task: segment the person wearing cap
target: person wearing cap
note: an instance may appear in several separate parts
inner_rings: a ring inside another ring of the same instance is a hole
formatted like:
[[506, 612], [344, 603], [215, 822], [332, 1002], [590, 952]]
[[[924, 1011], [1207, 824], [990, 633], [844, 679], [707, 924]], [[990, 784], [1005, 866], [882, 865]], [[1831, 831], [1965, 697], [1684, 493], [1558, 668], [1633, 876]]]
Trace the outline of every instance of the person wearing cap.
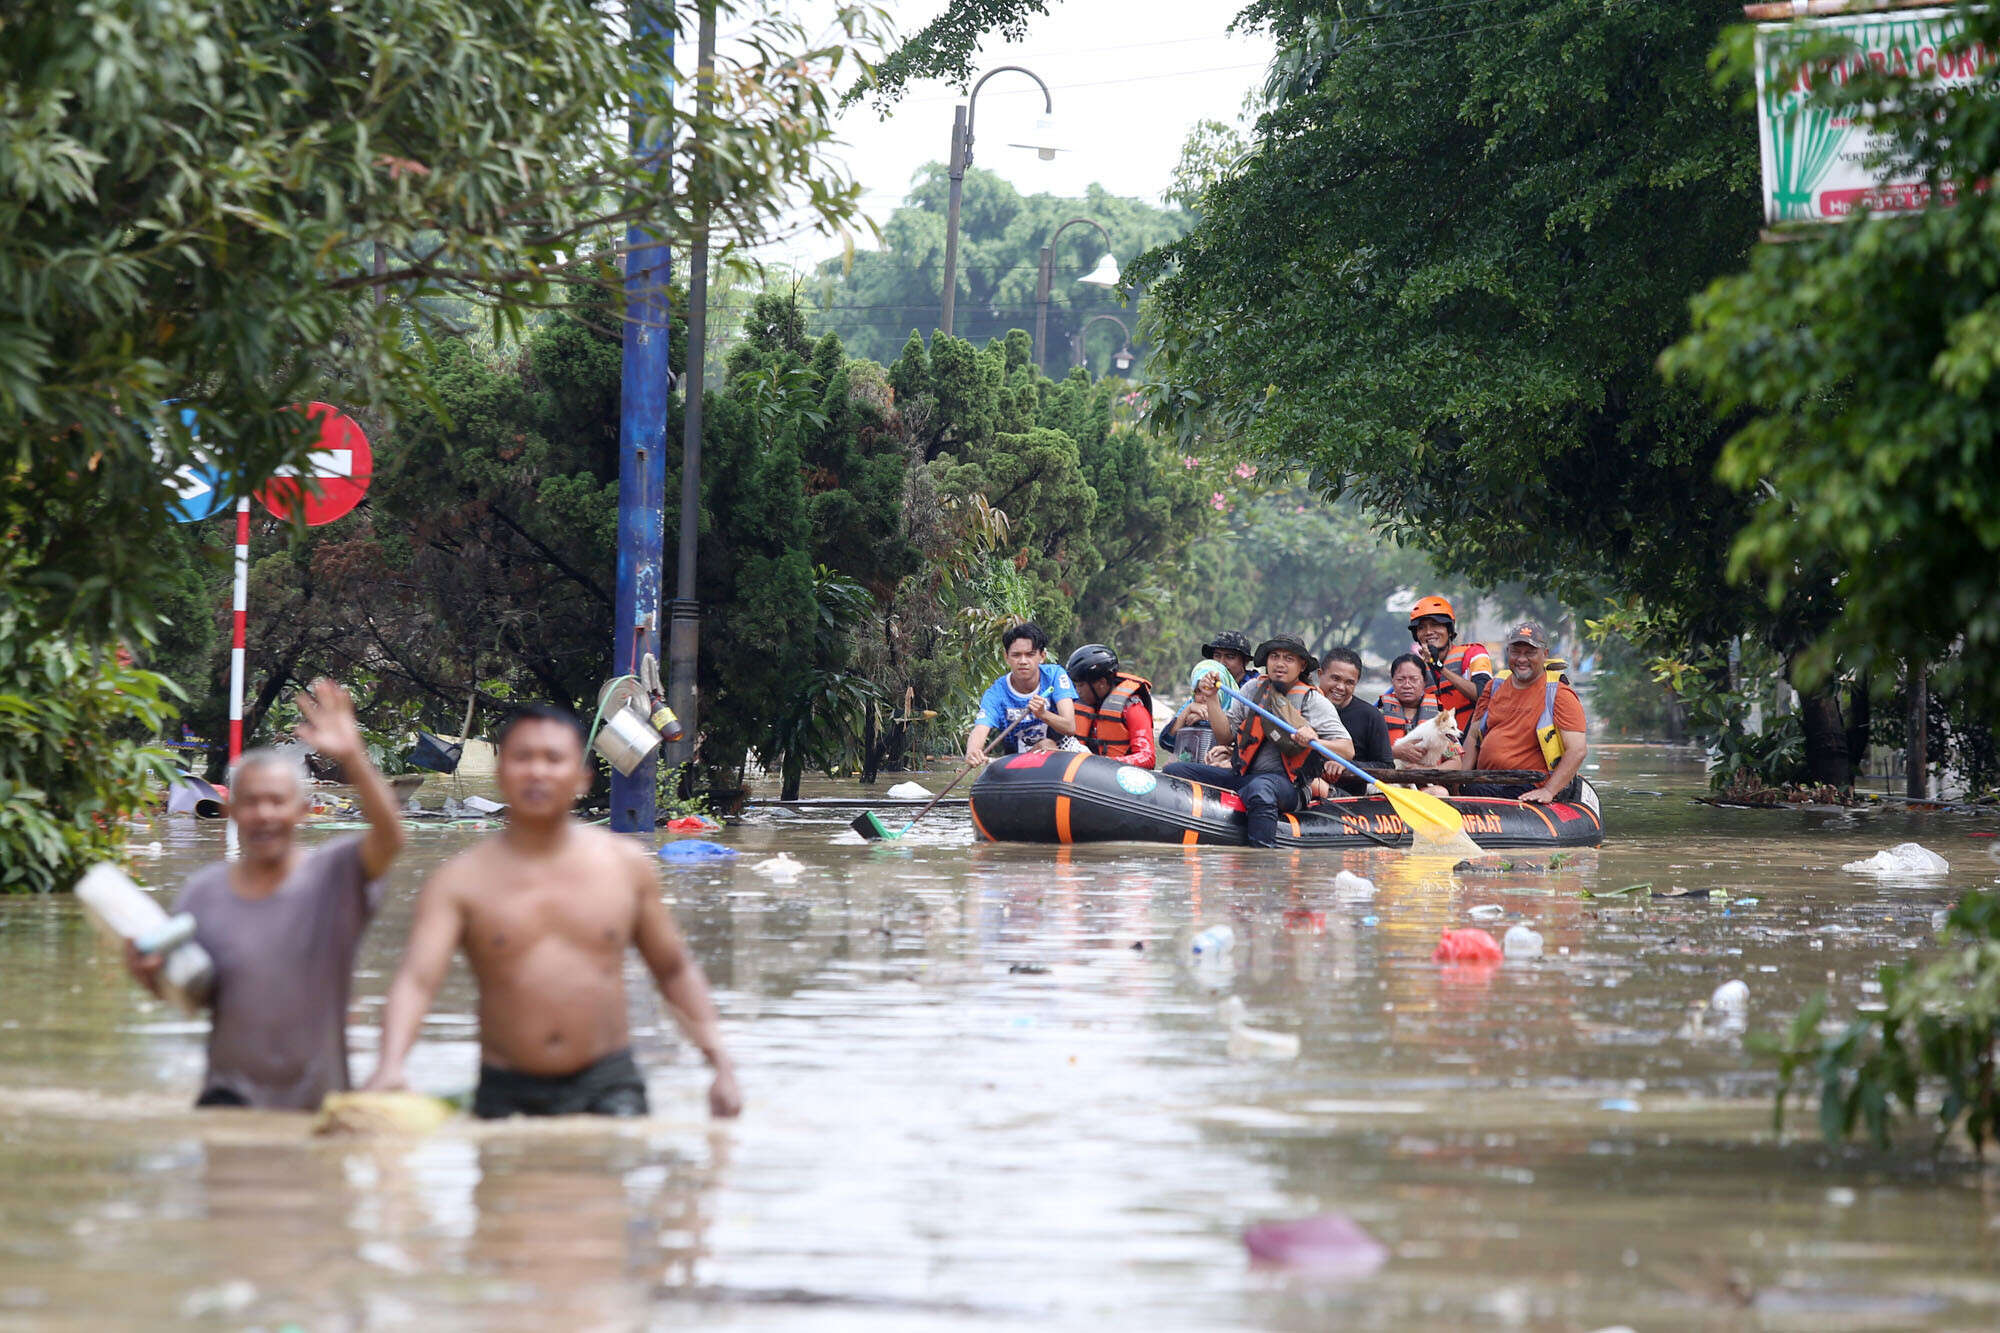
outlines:
[[1493, 663], [1484, 645], [1476, 642], [1456, 643], [1456, 615], [1449, 600], [1432, 594], [1419, 599], [1412, 609], [1409, 627], [1414, 643], [1414, 650], [1440, 708], [1455, 711], [1461, 733], [1468, 729], [1482, 693], [1493, 679]]
[[1122, 671], [1115, 651], [1103, 644], [1085, 644], [1074, 651], [1064, 665], [1078, 693], [1074, 705], [1075, 737], [1092, 753], [1151, 770], [1155, 762], [1150, 681]]
[[1279, 817], [1301, 807], [1310, 781], [1321, 774], [1324, 763], [1311, 747], [1315, 740], [1351, 759], [1354, 746], [1333, 705], [1308, 681], [1318, 662], [1297, 635], [1278, 635], [1259, 646], [1254, 659], [1264, 674], [1243, 686], [1243, 695], [1263, 708], [1297, 723], [1290, 732], [1280, 732], [1239, 700], [1222, 707], [1216, 677], [1205, 676], [1194, 691], [1217, 742], [1204, 763], [1178, 762], [1163, 770], [1167, 775], [1236, 792], [1245, 807], [1247, 843], [1259, 847], [1275, 847]]
[[[1160, 733], [1159, 748], [1196, 762], [1204, 762], [1214, 740], [1206, 719], [1206, 704], [1196, 697]], [[1251, 667], [1253, 648], [1248, 636], [1239, 631], [1228, 630], [1217, 634], [1200, 648], [1204, 658], [1218, 662], [1228, 670], [1239, 688], [1258, 674]]]
[[1508, 797], [1542, 805], [1562, 798], [1579, 774], [1587, 752], [1585, 715], [1575, 690], [1549, 667], [1548, 638], [1540, 625], [1528, 621], [1513, 627], [1505, 642], [1506, 675], [1497, 680], [1481, 699], [1460, 760], [1460, 767], [1542, 771], [1549, 775], [1537, 784], [1472, 784], [1461, 789], [1467, 795]]

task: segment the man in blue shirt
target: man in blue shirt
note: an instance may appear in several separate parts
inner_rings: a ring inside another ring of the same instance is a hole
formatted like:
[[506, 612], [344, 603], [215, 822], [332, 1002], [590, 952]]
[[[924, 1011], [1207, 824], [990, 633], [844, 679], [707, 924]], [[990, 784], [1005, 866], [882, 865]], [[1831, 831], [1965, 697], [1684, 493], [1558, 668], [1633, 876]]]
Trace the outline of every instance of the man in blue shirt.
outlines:
[[1057, 748], [1055, 737], [1071, 737], [1077, 732], [1073, 705], [1078, 693], [1064, 668], [1043, 661], [1047, 640], [1045, 633], [1031, 621], [1011, 626], [1001, 638], [1009, 670], [986, 690], [967, 741], [966, 758], [969, 765], [985, 762], [988, 738], [1018, 722], [1005, 738], [1002, 753]]

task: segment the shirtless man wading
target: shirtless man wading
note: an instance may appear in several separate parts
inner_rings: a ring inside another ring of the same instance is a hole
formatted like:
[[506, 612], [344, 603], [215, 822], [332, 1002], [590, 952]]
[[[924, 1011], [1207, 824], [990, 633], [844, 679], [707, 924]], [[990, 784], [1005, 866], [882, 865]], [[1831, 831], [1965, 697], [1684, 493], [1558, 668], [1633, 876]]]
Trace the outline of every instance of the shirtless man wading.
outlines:
[[456, 949], [463, 948], [478, 985], [482, 1064], [473, 1110], [482, 1118], [568, 1114], [643, 1115], [648, 1112], [644, 1083], [630, 1053], [622, 970], [626, 950], [635, 944], [686, 1036], [702, 1051], [715, 1072], [709, 1095], [712, 1115], [735, 1116], [742, 1102], [703, 974], [663, 903], [651, 859], [638, 843], [576, 821], [570, 811], [589, 781], [583, 736], [574, 719], [553, 709], [532, 706], [510, 718], [497, 735], [497, 780], [508, 807], [507, 828], [447, 862], [424, 887], [417, 904], [407, 952], [389, 993], [383, 1021], [380, 1065], [367, 1086], [375, 1090], [405, 1087], [404, 1062]]

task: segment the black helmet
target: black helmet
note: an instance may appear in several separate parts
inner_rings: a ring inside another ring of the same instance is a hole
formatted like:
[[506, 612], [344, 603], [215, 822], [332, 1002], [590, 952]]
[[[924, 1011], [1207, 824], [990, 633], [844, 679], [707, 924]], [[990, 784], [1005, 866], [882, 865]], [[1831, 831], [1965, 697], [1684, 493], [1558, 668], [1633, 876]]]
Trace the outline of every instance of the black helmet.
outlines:
[[1115, 674], [1119, 666], [1118, 658], [1112, 649], [1102, 644], [1085, 644], [1074, 650], [1067, 660], [1065, 669], [1072, 680], [1088, 680]]
[[1319, 661], [1297, 635], [1281, 634], [1272, 637], [1257, 647], [1254, 662], [1259, 668], [1263, 667], [1270, 652], [1274, 650], [1288, 651], [1301, 658], [1304, 664], [1302, 675], [1309, 675], [1318, 669]]
[[1252, 644], [1246, 634], [1232, 630], [1219, 633], [1210, 642], [1203, 644], [1201, 650], [1204, 658], [1212, 658], [1218, 650], [1236, 653], [1247, 659], [1252, 655]]

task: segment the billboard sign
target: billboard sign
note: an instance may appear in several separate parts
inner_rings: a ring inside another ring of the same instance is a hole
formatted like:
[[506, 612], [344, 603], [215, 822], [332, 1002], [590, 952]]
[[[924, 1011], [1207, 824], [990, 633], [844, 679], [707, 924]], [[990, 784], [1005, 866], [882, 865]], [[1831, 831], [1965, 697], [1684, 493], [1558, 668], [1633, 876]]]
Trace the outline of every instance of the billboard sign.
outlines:
[[[1770, 223], [1834, 222], [1864, 209], [1879, 216], [1919, 212], [1930, 205], [1954, 203], [1955, 184], [1947, 181], [1935, 194], [1922, 178], [1888, 172], [1876, 162], [1887, 142], [1852, 115], [1862, 108], [1828, 106], [1823, 96], [1867, 70], [1941, 87], [1969, 86], [1982, 80], [1994, 57], [1983, 45], [1965, 42], [1963, 18], [1952, 8], [1933, 8], [1840, 15], [1803, 21], [1760, 25], [1757, 31], [1757, 97], [1765, 215]], [[1832, 37], [1850, 44], [1841, 54], [1814, 58], [1800, 66], [1801, 54]]]

